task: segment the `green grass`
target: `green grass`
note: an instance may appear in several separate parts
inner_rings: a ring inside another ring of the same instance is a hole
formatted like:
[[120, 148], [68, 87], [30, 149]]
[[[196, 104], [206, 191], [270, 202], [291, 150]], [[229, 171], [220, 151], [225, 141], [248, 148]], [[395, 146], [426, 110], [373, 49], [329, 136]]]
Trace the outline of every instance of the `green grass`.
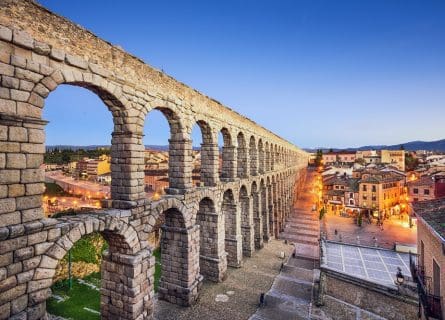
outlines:
[[[75, 279], [73, 279], [73, 285], [70, 291], [68, 287], [68, 280], [64, 280], [56, 283], [52, 286], [53, 294], [68, 298], [62, 302], [57, 302], [57, 300], [51, 297], [47, 302], [47, 311], [52, 314], [61, 316], [65, 318], [88, 320], [95, 320], [100, 319], [100, 315], [88, 311], [83, 308], [86, 307], [93, 310], [100, 311], [100, 292], [80, 283]], [[100, 273], [94, 273], [84, 278], [84, 280], [94, 284], [95, 285], [100, 288]]]
[[[64, 302], [59, 302], [55, 299], [51, 297], [47, 302], [47, 310], [50, 314], [61, 316], [68, 319], [79, 320], [95, 320], [100, 319], [100, 315], [92, 313], [84, 309], [86, 307], [100, 312], [100, 292], [78, 282], [77, 279], [73, 279], [73, 285], [70, 291], [68, 280], [59, 281], [52, 286], [53, 294], [67, 298]], [[92, 244], [96, 237], [100, 237], [100, 234], [93, 234], [79, 240], [72, 249], [72, 260], [90, 262], [97, 258], [98, 252]], [[157, 291], [161, 274], [161, 263], [160, 265], [161, 254], [159, 248], [153, 251], [156, 260], [155, 269], [154, 282], [155, 291]], [[101, 273], [94, 273], [82, 279], [97, 286], [99, 289], [101, 285]], [[101, 253], [108, 244], [104, 242]]]
[[155, 256], [156, 261], [155, 265], [154, 282], [154, 288], [155, 292], [157, 292], [160, 278], [161, 276], [161, 263], [160, 265], [161, 259], [161, 255], [160, 248], [158, 248], [153, 251], [153, 255]]
[[[77, 241], [71, 249], [71, 258], [73, 262], [82, 261], [88, 263], [95, 263], [95, 264], [99, 263], [99, 259], [103, 252], [105, 250], [109, 247], [106, 241], [102, 240], [102, 236], [98, 233], [93, 233], [83, 237]], [[93, 242], [97, 242], [99, 241], [103, 241], [102, 247], [98, 250], [93, 244]], [[64, 256], [64, 260], [68, 260], [68, 254]]]

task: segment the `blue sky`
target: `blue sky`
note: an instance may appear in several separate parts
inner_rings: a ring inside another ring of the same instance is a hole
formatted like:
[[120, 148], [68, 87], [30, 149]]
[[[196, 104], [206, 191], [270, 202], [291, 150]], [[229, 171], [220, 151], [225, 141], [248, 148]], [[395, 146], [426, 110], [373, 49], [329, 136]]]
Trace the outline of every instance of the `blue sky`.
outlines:
[[[190, 1], [83, 1], [40, 0], [42, 4], [51, 10], [70, 19], [181, 81], [218, 100], [301, 147], [343, 147], [373, 144], [396, 144], [413, 140], [435, 140], [445, 138], [443, 126], [445, 109], [445, 0], [354, 0], [348, 1], [314, 0], [264, 1], [260, 0]], [[112, 121], [108, 111], [99, 99], [84, 89], [61, 86], [48, 97], [43, 116], [50, 121], [47, 128], [47, 144], [110, 144]], [[145, 130], [145, 144], [166, 144], [169, 135], [166, 121], [159, 114], [149, 114]], [[199, 141], [199, 129], [193, 136], [196, 145]]]

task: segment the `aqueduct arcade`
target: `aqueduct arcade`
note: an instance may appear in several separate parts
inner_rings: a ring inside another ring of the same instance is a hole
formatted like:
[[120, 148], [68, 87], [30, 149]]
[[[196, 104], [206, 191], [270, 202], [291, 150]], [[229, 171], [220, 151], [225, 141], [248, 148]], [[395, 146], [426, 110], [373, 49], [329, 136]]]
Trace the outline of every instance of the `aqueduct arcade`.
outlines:
[[[148, 238], [157, 222], [162, 218], [162, 274], [159, 287], [159, 298], [177, 304], [188, 306], [196, 301], [203, 277], [215, 282], [224, 281], [227, 267], [242, 267], [243, 261], [267, 244], [270, 238], [277, 237], [290, 210], [304, 175], [307, 157], [305, 152], [241, 115], [146, 64], [88, 31], [31, 1], [0, 0], [0, 319], [44, 319], [46, 312], [45, 301], [50, 295], [56, 267], [59, 261], [81, 236], [100, 231], [110, 245], [102, 260], [101, 315], [102, 319], [152, 319], [154, 294], [153, 284], [154, 260]], [[46, 97], [61, 84], [83, 87], [97, 94], [112, 114], [114, 126], [111, 140], [112, 170], [111, 199], [104, 201], [102, 211], [57, 219], [45, 218], [43, 214], [44, 171], [41, 167], [45, 150], [45, 120], [42, 115]], [[146, 199], [144, 189], [144, 147], [142, 140], [145, 116], [154, 109], [162, 111], [170, 126], [169, 155], [169, 187], [167, 195], [156, 201]], [[201, 186], [192, 185], [192, 147], [190, 135], [194, 124], [199, 124], [203, 136], [201, 150]], [[220, 132], [224, 141], [221, 151], [216, 140]], [[218, 169], [220, 152], [222, 156], [222, 167]]]

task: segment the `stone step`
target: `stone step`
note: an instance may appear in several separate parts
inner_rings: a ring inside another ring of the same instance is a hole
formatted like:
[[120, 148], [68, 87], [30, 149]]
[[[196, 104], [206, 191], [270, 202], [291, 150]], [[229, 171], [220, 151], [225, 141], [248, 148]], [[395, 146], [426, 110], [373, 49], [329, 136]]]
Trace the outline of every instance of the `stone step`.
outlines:
[[298, 243], [302, 243], [311, 245], [318, 246], [318, 238], [311, 237], [309, 236], [300, 235], [285, 233], [281, 233], [280, 235], [280, 239], [284, 239], [298, 244]]
[[315, 231], [319, 232], [319, 228], [317, 224], [317, 226], [313, 226], [304, 224], [299, 224], [287, 223], [286, 226], [294, 230], [300, 230]]
[[293, 266], [286, 263], [283, 268], [281, 274], [288, 277], [297, 279], [302, 280], [307, 282], [311, 282], [314, 280], [315, 272], [316, 271]]
[[[271, 289], [266, 295], [265, 302], [266, 300], [267, 311], [266, 309], [260, 310], [266, 312], [262, 313], [260, 312], [260, 316], [267, 314], [269, 317], [265, 319], [308, 319], [309, 315], [310, 303], [310, 299], [287, 295], [285, 294]], [[268, 310], [273, 310], [273, 313], [269, 313]]]
[[318, 244], [315, 246], [311, 244], [306, 244], [298, 243], [296, 246], [296, 257], [305, 258], [303, 259], [319, 260], [319, 248]]
[[312, 259], [308, 257], [299, 257], [295, 258], [291, 258], [287, 261], [286, 265], [293, 266], [291, 267], [296, 267], [309, 270], [313, 270], [319, 267], [319, 261], [315, 259]]
[[283, 233], [289, 234], [293, 234], [307, 236], [318, 238], [319, 236], [319, 231], [317, 230], [299, 228], [295, 227], [290, 227], [288, 226], [284, 228], [284, 232]]

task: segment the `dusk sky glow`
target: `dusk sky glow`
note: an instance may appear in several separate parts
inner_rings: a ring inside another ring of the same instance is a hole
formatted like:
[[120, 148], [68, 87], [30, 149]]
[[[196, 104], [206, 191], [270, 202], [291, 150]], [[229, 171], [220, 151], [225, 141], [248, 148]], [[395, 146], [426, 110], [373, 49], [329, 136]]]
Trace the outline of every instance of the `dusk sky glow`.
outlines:
[[[349, 1], [311, 0], [265, 1], [259, 0], [193, 1], [84, 1], [39, 0], [44, 6], [86, 28], [106, 40], [121, 47], [153, 66], [233, 109], [300, 147], [350, 147], [373, 144], [396, 144], [414, 140], [437, 140], [445, 138], [444, 126], [445, 114], [445, 0], [353, 0]], [[50, 121], [47, 127], [47, 144], [89, 145], [94, 144], [110, 144], [113, 126], [111, 114], [96, 95], [84, 89], [65, 85], [58, 88], [46, 99], [44, 118]], [[150, 113], [145, 128], [144, 144], [167, 144], [169, 135], [167, 122], [160, 113]], [[197, 129], [193, 136], [196, 146], [200, 141]]]

